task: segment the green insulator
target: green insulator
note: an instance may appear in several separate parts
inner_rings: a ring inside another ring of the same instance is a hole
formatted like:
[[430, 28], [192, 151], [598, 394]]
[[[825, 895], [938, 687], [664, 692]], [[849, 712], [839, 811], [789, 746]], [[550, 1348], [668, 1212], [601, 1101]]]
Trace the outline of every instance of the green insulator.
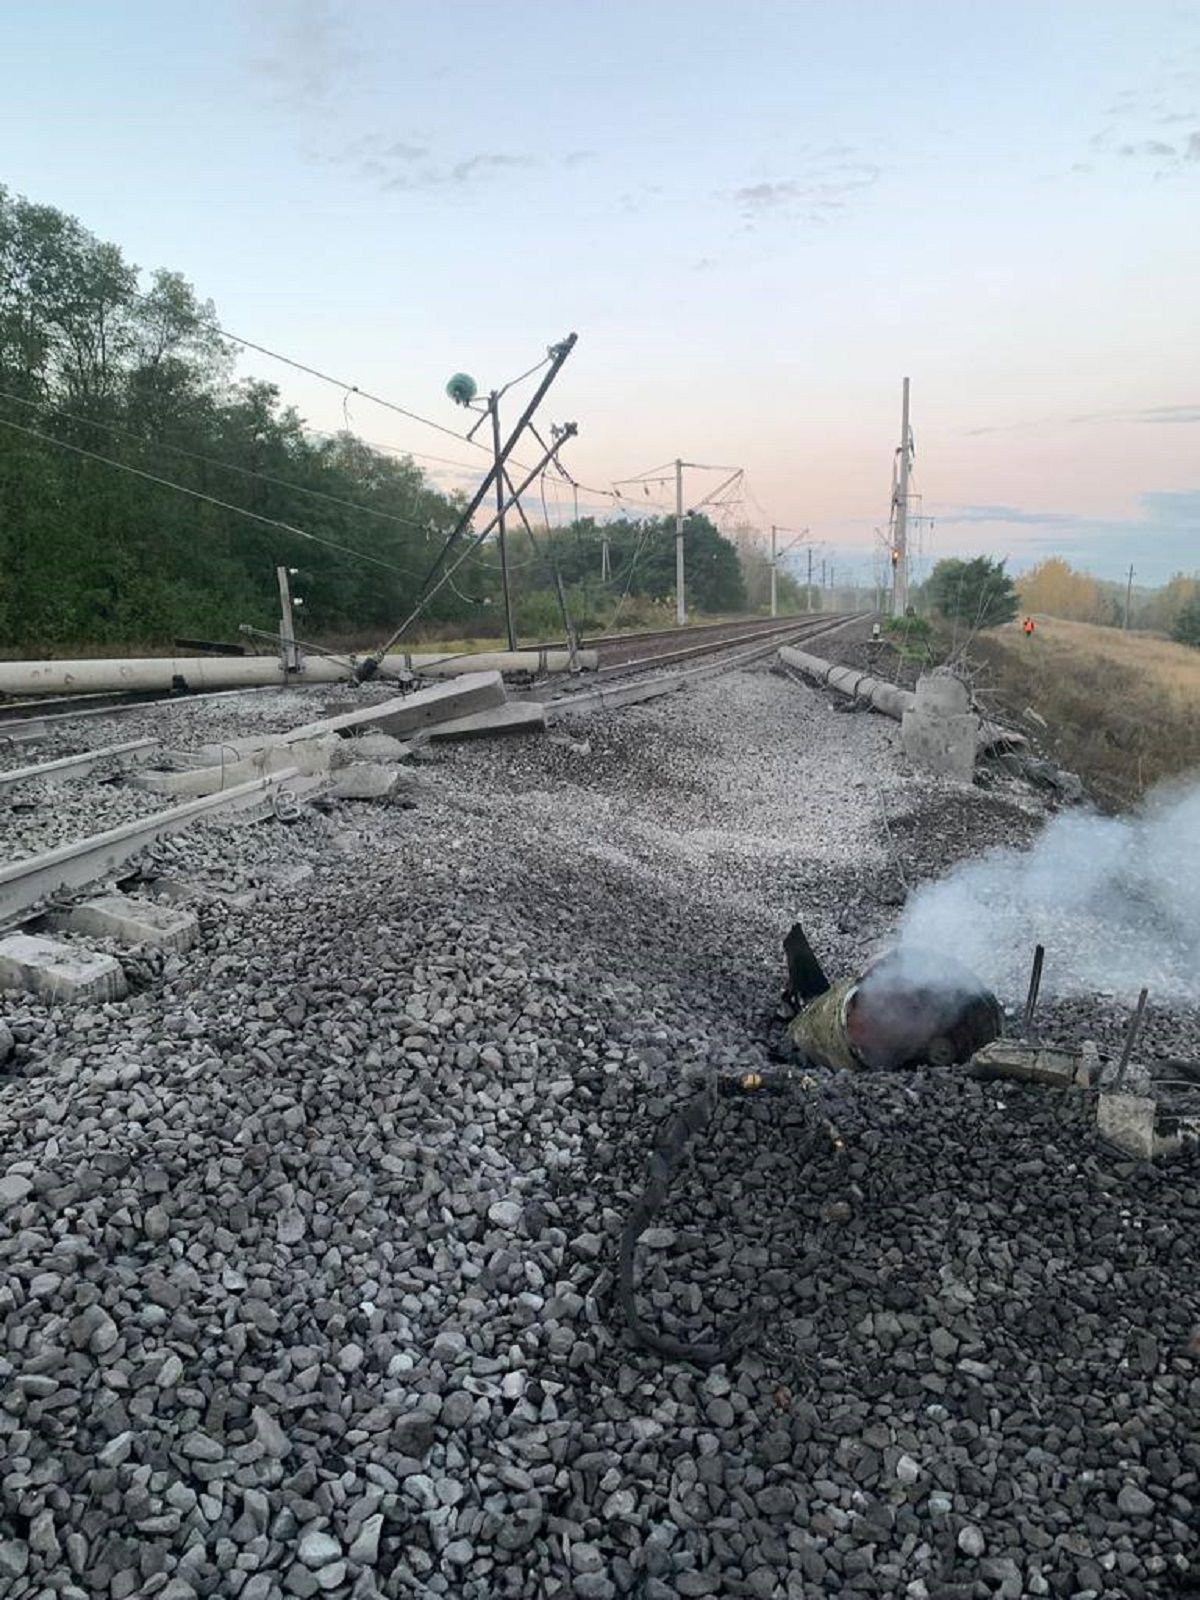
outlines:
[[465, 373], [460, 372], [454, 374], [447, 383], [446, 390], [448, 395], [455, 403], [465, 406], [471, 403], [476, 397], [478, 391], [476, 382], [471, 376]]

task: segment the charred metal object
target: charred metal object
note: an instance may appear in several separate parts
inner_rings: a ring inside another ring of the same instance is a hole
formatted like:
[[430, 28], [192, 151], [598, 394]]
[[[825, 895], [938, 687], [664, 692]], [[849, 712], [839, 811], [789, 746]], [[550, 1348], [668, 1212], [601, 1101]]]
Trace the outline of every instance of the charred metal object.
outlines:
[[[789, 973], [784, 1005], [792, 1019], [786, 1028], [795, 1053], [810, 1065], [838, 1070], [899, 1069], [923, 1064], [947, 1066], [965, 1061], [1001, 1034], [1003, 1018], [997, 998], [963, 965], [930, 952], [893, 951], [874, 963], [860, 976], [832, 986], [798, 923], [783, 941]], [[708, 1126], [720, 1099], [812, 1092], [820, 1088], [814, 1078], [788, 1070], [769, 1073], [749, 1072], [736, 1076], [711, 1075], [704, 1088], [664, 1122], [651, 1156], [644, 1189], [626, 1222], [620, 1241], [616, 1296], [635, 1341], [666, 1357], [708, 1366], [733, 1359], [757, 1329], [755, 1319], [746, 1317], [724, 1336], [707, 1343], [689, 1343], [653, 1330], [637, 1306], [634, 1266], [637, 1241], [666, 1202], [673, 1177], [683, 1163], [691, 1138]], [[819, 1118], [835, 1150], [844, 1149], [842, 1137], [827, 1118]]]
[[950, 958], [925, 950], [891, 951], [869, 966], [861, 976], [840, 982], [809, 1001], [787, 1027], [793, 1045], [808, 1062], [835, 1070], [883, 1070], [960, 1064], [1001, 1034], [1004, 1019], [998, 1000], [969, 969]]

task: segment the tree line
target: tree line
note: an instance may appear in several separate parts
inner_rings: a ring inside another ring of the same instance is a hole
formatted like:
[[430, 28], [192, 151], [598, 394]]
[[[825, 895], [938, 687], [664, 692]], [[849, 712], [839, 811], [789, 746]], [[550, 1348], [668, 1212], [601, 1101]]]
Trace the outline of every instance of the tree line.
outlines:
[[948, 558], [938, 562], [925, 582], [913, 590], [914, 605], [975, 629], [994, 627], [1015, 619], [1019, 613], [1033, 613], [1098, 624], [1166, 634], [1176, 641], [1200, 648], [1200, 579], [1177, 573], [1161, 588], [1134, 590], [1075, 569], [1060, 557], [1048, 558], [1016, 579], [1007, 572], [1004, 561], [982, 556], [967, 560]]
[[[214, 308], [176, 271], [154, 271], [144, 289], [136, 267], [73, 218], [0, 189], [0, 649], [43, 655], [81, 646], [162, 645], [180, 636], [235, 637], [240, 622], [271, 630], [277, 625], [275, 565], [298, 568], [295, 587], [304, 597], [303, 628], [315, 636], [378, 635], [415, 605], [437, 553], [462, 512], [462, 496], [439, 491], [411, 458], [387, 454], [345, 431], [328, 438], [312, 433], [274, 385], [236, 375], [237, 346], [219, 332]], [[514, 520], [510, 555], [519, 622], [524, 632], [561, 630], [555, 567], [580, 627], [604, 625], [621, 609], [624, 621], [669, 605], [674, 593], [674, 519], [625, 519], [607, 525], [586, 518], [533, 537]], [[704, 514], [691, 514], [686, 525], [689, 604], [704, 611], [737, 611], [749, 605], [746, 574], [761, 588], [761, 571]], [[500, 579], [495, 540], [489, 540], [462, 566], [427, 609], [434, 628], [478, 634], [499, 632]], [[795, 585], [781, 581], [784, 609], [800, 609]], [[155, 481], [166, 478], [204, 500]]]

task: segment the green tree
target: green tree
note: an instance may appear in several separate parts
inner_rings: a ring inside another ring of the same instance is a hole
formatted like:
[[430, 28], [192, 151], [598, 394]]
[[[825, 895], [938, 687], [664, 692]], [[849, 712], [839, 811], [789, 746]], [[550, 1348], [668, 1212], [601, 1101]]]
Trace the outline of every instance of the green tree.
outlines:
[[[72, 218], [0, 190], [0, 647], [41, 653], [88, 644], [168, 643], [177, 634], [232, 634], [240, 621], [270, 628], [276, 616], [274, 566], [298, 566], [306, 632], [376, 630], [404, 615], [419, 593], [435, 549], [458, 516], [457, 502], [433, 489], [410, 459], [393, 458], [346, 434], [316, 439], [270, 384], [235, 381], [233, 348], [215, 326], [215, 312], [178, 273], [157, 271], [142, 294], [136, 268]], [[85, 450], [284, 525], [271, 526], [85, 456]], [[459, 617], [476, 609], [448, 587], [431, 608], [434, 618]]]
[[993, 627], [1014, 619], [1020, 610], [1017, 593], [1003, 561], [981, 556], [968, 561], [953, 558], [943, 559], [936, 564], [923, 589], [927, 603], [944, 617], [976, 629]]
[[1185, 604], [1179, 612], [1172, 630], [1172, 637], [1175, 641], [1200, 649], [1200, 594], [1197, 594]]

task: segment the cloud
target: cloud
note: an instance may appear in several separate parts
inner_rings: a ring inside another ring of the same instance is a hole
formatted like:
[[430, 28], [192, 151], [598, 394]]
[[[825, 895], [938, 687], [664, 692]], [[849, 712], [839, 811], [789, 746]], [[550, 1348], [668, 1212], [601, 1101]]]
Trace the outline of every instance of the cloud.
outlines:
[[368, 136], [354, 142], [327, 158], [334, 165], [348, 167], [386, 192], [454, 190], [478, 186], [505, 173], [535, 168], [542, 164], [534, 156], [504, 151], [478, 152], [455, 159], [437, 155], [427, 145], [406, 140], [386, 140], [377, 136]]
[[[1138, 514], [1123, 518], [1109, 518], [1059, 512], [1045, 512], [1014, 506], [963, 505], [938, 507], [931, 513], [937, 528], [978, 528], [976, 533], [963, 532], [964, 541], [976, 550], [1003, 543], [1003, 549], [1019, 564], [1051, 552], [1106, 577], [1118, 577], [1132, 559], [1143, 582], [1163, 582], [1175, 571], [1193, 572], [1200, 568], [1196, 535], [1200, 525], [1200, 488], [1181, 491], [1149, 491], [1138, 496]], [[938, 540], [940, 550], [946, 553], [946, 540]]]
[[1065, 417], [1032, 419], [1010, 424], [987, 425], [964, 430], [964, 437], [979, 437], [997, 434], [1040, 430], [1053, 426], [1072, 427], [1115, 422], [1156, 425], [1183, 425], [1200, 423], [1200, 404], [1188, 403], [1160, 406], [1103, 411]]
[[1026, 525], [1073, 525], [1079, 520], [1074, 514], [1036, 511], [1012, 506], [982, 504], [953, 507], [939, 511], [935, 516], [939, 523], [953, 524], [981, 522]]
[[802, 147], [797, 171], [789, 177], [761, 179], [738, 186], [725, 197], [749, 226], [774, 216], [816, 224], [828, 222], [833, 214], [843, 211], [852, 201], [873, 187], [881, 176], [881, 168], [863, 157], [850, 146], [835, 144], [818, 148]]
[[277, 99], [297, 109], [327, 110], [331, 100], [343, 90], [359, 61], [359, 55], [350, 45], [347, 18], [332, 0], [294, 0], [286, 7], [262, 7], [261, 16], [269, 37], [268, 53], [253, 57], [251, 66], [274, 85]]
[[1174, 424], [1200, 423], [1200, 404], [1195, 405], [1177, 405], [1149, 408], [1139, 412], [1132, 413], [1132, 419], [1145, 423], [1159, 424], [1163, 423]]
[[[1090, 148], [1099, 158], [1115, 159], [1129, 167], [1144, 166], [1158, 180], [1182, 176], [1192, 164], [1200, 162], [1200, 72], [1176, 64], [1181, 58], [1176, 50], [1169, 70], [1160, 71], [1156, 81], [1120, 92], [1102, 112], [1107, 124], [1089, 139]], [[1173, 135], [1176, 128], [1188, 130], [1178, 138]]]
[[798, 198], [801, 191], [799, 185], [793, 181], [784, 182], [765, 182], [743, 187], [734, 191], [732, 197], [735, 203], [743, 208], [752, 209], [770, 208], [789, 203]]
[[449, 182], [456, 184], [461, 184], [488, 173], [509, 169], [531, 168], [539, 164], [533, 157], [497, 152], [477, 154], [455, 164], [449, 171]]
[[597, 151], [586, 149], [569, 152], [563, 159], [563, 164], [568, 167], [574, 167], [590, 163], [599, 159]]

